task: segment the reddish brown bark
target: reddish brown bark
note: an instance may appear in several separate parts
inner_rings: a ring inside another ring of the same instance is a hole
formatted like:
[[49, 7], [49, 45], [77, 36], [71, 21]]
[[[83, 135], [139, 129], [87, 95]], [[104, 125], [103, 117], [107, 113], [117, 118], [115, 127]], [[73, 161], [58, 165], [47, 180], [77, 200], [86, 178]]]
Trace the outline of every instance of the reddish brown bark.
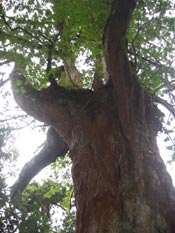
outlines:
[[18, 102], [28, 113], [41, 120], [53, 126], [61, 135], [69, 147], [72, 163], [72, 174], [74, 183], [77, 214], [76, 233], [158, 233], [175, 233], [175, 192], [171, 180], [159, 155], [156, 143], [156, 135], [160, 127], [159, 119], [160, 114], [157, 108], [152, 102], [147, 93], [141, 87], [135, 75], [131, 72], [126, 52], [125, 44], [126, 34], [131, 15], [137, 1], [131, 0], [115, 0], [112, 5], [111, 14], [105, 29], [103, 40], [107, 67], [110, 79], [109, 84], [94, 93], [90, 91], [81, 90], [77, 91], [68, 91], [63, 88], [52, 86], [45, 90], [38, 92], [27, 88], [27, 92], [20, 97], [21, 93], [16, 94], [16, 98]]
[[79, 143], [74, 146], [71, 151], [71, 156], [73, 163], [72, 171], [75, 188], [75, 194], [77, 210], [77, 233], [104, 232], [163, 232], [174, 232], [175, 222], [175, 195], [170, 178], [160, 157], [156, 144], [156, 134], [157, 126], [152, 120], [152, 113], [156, 111], [153, 107], [148, 114], [148, 108], [146, 119], [136, 119], [131, 123], [135, 125], [129, 133], [132, 137], [129, 139], [125, 136], [119, 118], [118, 108], [116, 107], [115, 94], [106, 94], [114, 92], [109, 88], [104, 91], [95, 97], [100, 100], [105, 95], [104, 102], [95, 107], [100, 110], [92, 113], [93, 117], [87, 117], [82, 120], [76, 133]]

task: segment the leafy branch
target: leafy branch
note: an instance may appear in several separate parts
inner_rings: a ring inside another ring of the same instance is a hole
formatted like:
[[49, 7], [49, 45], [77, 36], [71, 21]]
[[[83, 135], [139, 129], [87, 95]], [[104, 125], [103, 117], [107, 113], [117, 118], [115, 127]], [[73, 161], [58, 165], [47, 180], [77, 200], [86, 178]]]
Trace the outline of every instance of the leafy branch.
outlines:
[[[26, 29], [19, 26], [18, 26], [14, 28], [11, 27], [11, 26], [6, 19], [7, 18], [8, 18], [7, 16], [3, 15], [1, 17], [3, 20], [5, 24], [10, 30], [12, 32], [21, 30], [23, 32], [27, 35], [28, 35], [32, 38], [37, 40], [35, 41], [39, 41], [38, 42], [46, 47], [50, 46], [49, 45], [40, 39], [40, 38], [33, 34], [29, 32], [30, 31]], [[40, 32], [41, 35], [45, 37], [43, 38], [47, 38], [47, 40], [49, 39]]]

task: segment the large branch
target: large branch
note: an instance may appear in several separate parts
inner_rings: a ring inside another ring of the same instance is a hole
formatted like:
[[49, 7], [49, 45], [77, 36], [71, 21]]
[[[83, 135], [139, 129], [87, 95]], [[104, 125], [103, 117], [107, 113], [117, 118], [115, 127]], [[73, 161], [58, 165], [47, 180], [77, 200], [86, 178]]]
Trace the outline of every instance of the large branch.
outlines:
[[51, 127], [48, 131], [47, 135], [47, 139], [44, 146], [40, 152], [28, 162], [26, 163], [21, 172], [18, 179], [12, 187], [11, 190], [11, 196], [13, 197], [22, 192], [26, 187], [33, 177], [39, 173], [43, 168], [54, 162], [57, 158], [58, 157], [63, 156], [67, 153], [68, 149], [68, 146], [58, 134], [55, 129]]
[[82, 75], [76, 67], [74, 62], [70, 61], [72, 62], [69, 62], [65, 60], [64, 61], [64, 66], [65, 72], [67, 77], [73, 85], [75, 87], [79, 87], [79, 88], [83, 86]]
[[35, 118], [39, 120], [55, 127], [64, 138], [67, 142], [71, 140], [71, 132], [74, 122], [73, 122], [78, 115], [81, 110], [87, 103], [91, 97], [93, 93], [87, 90], [68, 90], [64, 88], [57, 85], [51, 85], [47, 88], [43, 90], [39, 91], [34, 89], [31, 85], [27, 85], [25, 78], [21, 73], [18, 67], [16, 65], [11, 74], [11, 80], [14, 97], [19, 106], [27, 113]]
[[[127, 59], [126, 38], [131, 16], [136, 4], [136, 0], [113, 0], [111, 11], [107, 24], [104, 31], [104, 36], [103, 41], [108, 69], [110, 75], [114, 76], [113, 70], [114, 71], [116, 71], [116, 67], [118, 68], [117, 71], [118, 71], [117, 76], [121, 76], [121, 77], [125, 76], [125, 67]], [[116, 59], [118, 63], [115, 63]]]
[[103, 40], [106, 58], [107, 67], [108, 69], [109, 75], [112, 80], [117, 92], [119, 92], [120, 88], [129, 85], [128, 81], [130, 82], [131, 77], [129, 76], [130, 72], [128, 60], [127, 56], [126, 41], [127, 32], [132, 13], [135, 7], [136, 1], [134, 0], [113, 0], [112, 6], [111, 9], [111, 13], [104, 31], [104, 38]]
[[106, 62], [107, 68], [109, 74], [109, 78], [111, 79], [114, 86], [118, 103], [119, 112], [121, 121], [125, 119], [125, 122], [121, 122], [124, 128], [123, 130], [127, 132], [127, 130], [131, 125], [130, 121], [131, 117], [130, 113], [131, 111], [130, 106], [132, 106], [131, 102], [133, 98], [132, 97], [132, 89], [135, 84], [136, 80], [133, 81], [134, 78], [130, 69], [130, 66], [128, 61], [126, 45], [126, 39], [128, 27], [130, 22], [131, 16], [136, 4], [136, 0], [113, 0], [111, 11], [107, 24], [104, 31], [103, 42], [105, 53]]

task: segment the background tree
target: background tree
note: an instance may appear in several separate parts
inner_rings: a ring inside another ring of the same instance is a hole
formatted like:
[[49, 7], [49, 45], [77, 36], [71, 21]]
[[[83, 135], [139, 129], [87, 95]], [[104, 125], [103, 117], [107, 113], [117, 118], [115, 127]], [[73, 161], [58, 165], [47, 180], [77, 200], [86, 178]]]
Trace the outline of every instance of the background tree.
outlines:
[[[174, 95], [173, 91], [174, 77], [173, 58], [174, 46], [169, 42], [174, 36], [174, 19], [170, 16], [174, 1], [139, 1], [131, 0], [99, 1], [63, 1], [59, 1], [8, 1], [1, 8], [1, 48], [0, 52], [2, 63], [15, 62], [15, 66], [11, 76], [12, 89], [17, 102], [26, 113], [50, 126], [57, 135], [50, 142], [47, 138], [46, 144], [42, 151], [22, 170], [21, 175], [12, 190], [13, 194], [24, 189], [32, 176], [44, 166], [55, 160], [57, 156], [64, 155], [60, 151], [69, 152], [72, 162], [72, 174], [74, 186], [76, 209], [76, 232], [175, 232], [175, 194], [171, 180], [160, 157], [156, 144], [157, 133], [162, 129], [162, 114], [155, 103], [161, 103], [174, 117], [175, 113], [173, 106]], [[77, 65], [82, 55], [86, 58], [86, 63], [90, 67], [84, 73]], [[166, 94], [169, 96], [168, 100], [160, 98]], [[28, 171], [32, 171], [29, 177], [26, 175]], [[32, 165], [35, 160], [37, 166]]]

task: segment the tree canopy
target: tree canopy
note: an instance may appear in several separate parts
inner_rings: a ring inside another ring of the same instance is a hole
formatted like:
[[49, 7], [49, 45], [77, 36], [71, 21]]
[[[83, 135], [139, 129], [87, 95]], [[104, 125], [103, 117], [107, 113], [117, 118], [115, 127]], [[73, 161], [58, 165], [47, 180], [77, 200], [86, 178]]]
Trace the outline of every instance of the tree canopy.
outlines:
[[[94, 69], [97, 68], [96, 59], [103, 56], [102, 43], [103, 32], [110, 9], [111, 1], [83, 1], [78, 1], [6, 1], [1, 9], [1, 60], [15, 61], [28, 67], [28, 76], [31, 82], [38, 82], [39, 87], [45, 83], [50, 73], [55, 73], [59, 65], [65, 61], [75, 63], [79, 56], [85, 53], [87, 57], [86, 62], [90, 63]], [[149, 1], [146, 3], [143, 1], [139, 1], [135, 10], [128, 34], [128, 50], [129, 56], [143, 84], [149, 88], [154, 92], [159, 90], [164, 82], [167, 89], [168, 83], [173, 81], [174, 75], [173, 65], [174, 57], [174, 44], [170, 42], [174, 39], [174, 28], [173, 1]], [[37, 79], [35, 70], [37, 73]]]
[[[51, 79], [59, 80], [59, 85], [70, 88], [92, 88], [92, 84], [94, 77], [94, 73], [100, 79], [104, 78], [104, 69], [103, 59], [104, 55], [102, 42], [103, 38], [103, 31], [110, 11], [111, 1], [83, 1], [78, 1], [5, 1], [1, 7], [1, 43], [0, 56], [2, 65], [8, 62], [14, 61], [19, 64], [26, 76], [28, 81], [38, 89], [41, 89], [47, 86]], [[169, 104], [162, 102], [170, 111], [174, 115], [173, 105], [174, 93], [173, 95], [174, 81], [174, 45], [172, 41], [174, 38], [174, 1], [151, 1], [145, 2], [140, 0], [133, 15], [128, 34], [127, 46], [129, 58], [142, 84], [155, 96], [159, 96], [168, 95]], [[73, 81], [67, 78], [61, 67], [66, 62], [71, 67], [78, 68], [77, 73], [81, 71], [79, 80]], [[80, 68], [80, 60], [84, 60], [84, 66]], [[157, 98], [155, 99], [160, 102], [161, 100]]]

